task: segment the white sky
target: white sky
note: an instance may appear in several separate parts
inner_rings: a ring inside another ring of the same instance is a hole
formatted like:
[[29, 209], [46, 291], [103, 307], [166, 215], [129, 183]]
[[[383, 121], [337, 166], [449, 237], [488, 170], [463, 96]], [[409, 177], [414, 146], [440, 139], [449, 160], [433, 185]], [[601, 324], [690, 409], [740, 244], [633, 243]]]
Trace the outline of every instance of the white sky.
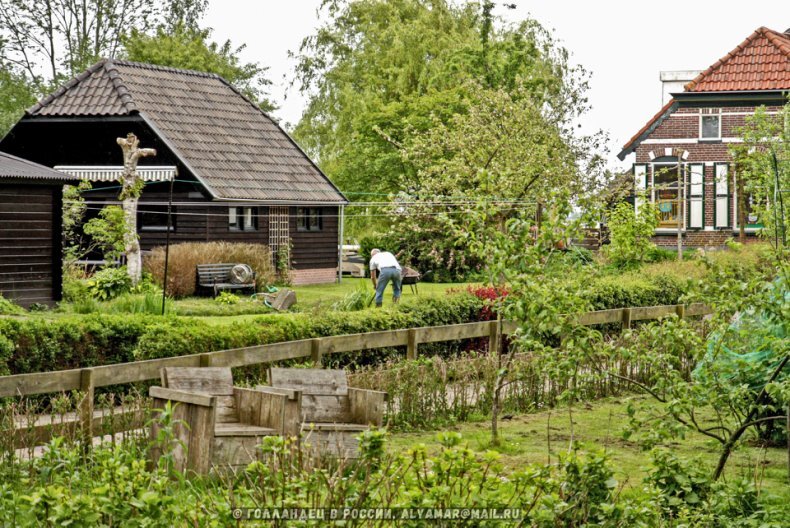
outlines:
[[[528, 13], [553, 32], [572, 53], [574, 61], [593, 73], [589, 95], [593, 108], [581, 124], [585, 130], [604, 129], [611, 134], [609, 160], [612, 167], [625, 166], [615, 158], [621, 147], [661, 106], [660, 71], [705, 69], [735, 47], [760, 25], [782, 32], [790, 26], [790, 0], [664, 0], [660, 2], [641, 2], [637, 0], [506, 0], [519, 6], [514, 11], [498, 6], [497, 13], [513, 21], [525, 18]], [[296, 51], [302, 39], [320, 25], [316, 12], [321, 0], [211, 0], [204, 24], [215, 29], [214, 38], [223, 41], [229, 37], [235, 44], [247, 44], [242, 58], [270, 67], [269, 76], [275, 83], [271, 95], [280, 107], [275, 116], [292, 125], [298, 121], [305, 103], [295, 86], [290, 88], [294, 63], [288, 56], [288, 50]]]

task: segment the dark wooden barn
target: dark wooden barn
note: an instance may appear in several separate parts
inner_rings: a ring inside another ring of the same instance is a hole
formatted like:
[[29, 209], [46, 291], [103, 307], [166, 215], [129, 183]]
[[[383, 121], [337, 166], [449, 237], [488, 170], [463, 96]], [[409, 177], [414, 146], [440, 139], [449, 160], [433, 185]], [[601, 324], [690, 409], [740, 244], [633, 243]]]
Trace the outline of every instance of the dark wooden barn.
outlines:
[[34, 303], [51, 304], [61, 299], [62, 271], [62, 239], [61, 232], [62, 210], [62, 189], [65, 182], [75, 182], [75, 178], [9, 154], [0, 152], [0, 295], [27, 308]]
[[[102, 60], [32, 107], [0, 143], [0, 149], [72, 173], [92, 170], [97, 176], [93, 187], [106, 190], [86, 193], [90, 208], [98, 208], [117, 199], [117, 183], [106, 177], [119, 167], [123, 157], [115, 139], [134, 132], [143, 146], [157, 149], [157, 157], [141, 160], [140, 169], [171, 166], [176, 168], [171, 243], [190, 241], [240, 241], [266, 244], [274, 249], [289, 247], [295, 283], [331, 282], [336, 278], [338, 263], [339, 218], [346, 199], [290, 137], [275, 121], [218, 75], [115, 60]], [[144, 251], [164, 243], [167, 232], [166, 214], [169, 186], [162, 178], [151, 177], [140, 200], [139, 234]]]

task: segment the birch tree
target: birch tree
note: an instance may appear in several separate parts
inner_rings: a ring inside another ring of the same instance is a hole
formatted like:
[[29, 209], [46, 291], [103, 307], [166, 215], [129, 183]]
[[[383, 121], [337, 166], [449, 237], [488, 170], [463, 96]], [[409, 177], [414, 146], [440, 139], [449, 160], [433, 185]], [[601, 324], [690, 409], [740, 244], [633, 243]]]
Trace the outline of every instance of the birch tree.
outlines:
[[139, 158], [152, 156], [156, 156], [156, 150], [151, 148], [139, 148], [139, 140], [133, 133], [129, 133], [126, 138], [117, 138], [117, 144], [122, 148], [124, 159], [123, 172], [120, 179], [122, 190], [119, 197], [123, 204], [123, 208], [126, 225], [126, 232], [124, 238], [124, 244], [127, 260], [127, 270], [133, 286], [137, 285], [141, 279], [142, 269], [141, 251], [137, 231], [137, 206], [144, 187], [144, 182], [137, 173], [136, 169]]

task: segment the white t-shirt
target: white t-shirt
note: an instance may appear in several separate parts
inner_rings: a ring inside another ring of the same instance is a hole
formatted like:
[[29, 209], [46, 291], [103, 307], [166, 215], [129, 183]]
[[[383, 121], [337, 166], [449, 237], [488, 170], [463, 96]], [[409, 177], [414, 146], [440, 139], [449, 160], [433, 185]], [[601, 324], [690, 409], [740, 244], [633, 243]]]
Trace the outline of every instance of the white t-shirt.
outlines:
[[388, 252], [379, 252], [370, 259], [370, 270], [379, 270], [379, 272], [382, 268], [395, 267], [400, 271], [401, 267], [392, 253]]

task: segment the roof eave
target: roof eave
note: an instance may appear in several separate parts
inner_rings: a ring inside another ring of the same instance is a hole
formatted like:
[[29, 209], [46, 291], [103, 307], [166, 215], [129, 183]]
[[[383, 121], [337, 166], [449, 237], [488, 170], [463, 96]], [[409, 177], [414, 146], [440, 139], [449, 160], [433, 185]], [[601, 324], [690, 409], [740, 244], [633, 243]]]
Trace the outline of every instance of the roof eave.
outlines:
[[642, 141], [648, 137], [663, 121], [666, 117], [677, 109], [679, 103], [675, 100], [672, 100], [672, 102], [667, 104], [663, 112], [653, 117], [648, 126], [637, 136], [628, 142], [617, 156], [620, 161], [624, 161], [625, 157], [636, 149]]

